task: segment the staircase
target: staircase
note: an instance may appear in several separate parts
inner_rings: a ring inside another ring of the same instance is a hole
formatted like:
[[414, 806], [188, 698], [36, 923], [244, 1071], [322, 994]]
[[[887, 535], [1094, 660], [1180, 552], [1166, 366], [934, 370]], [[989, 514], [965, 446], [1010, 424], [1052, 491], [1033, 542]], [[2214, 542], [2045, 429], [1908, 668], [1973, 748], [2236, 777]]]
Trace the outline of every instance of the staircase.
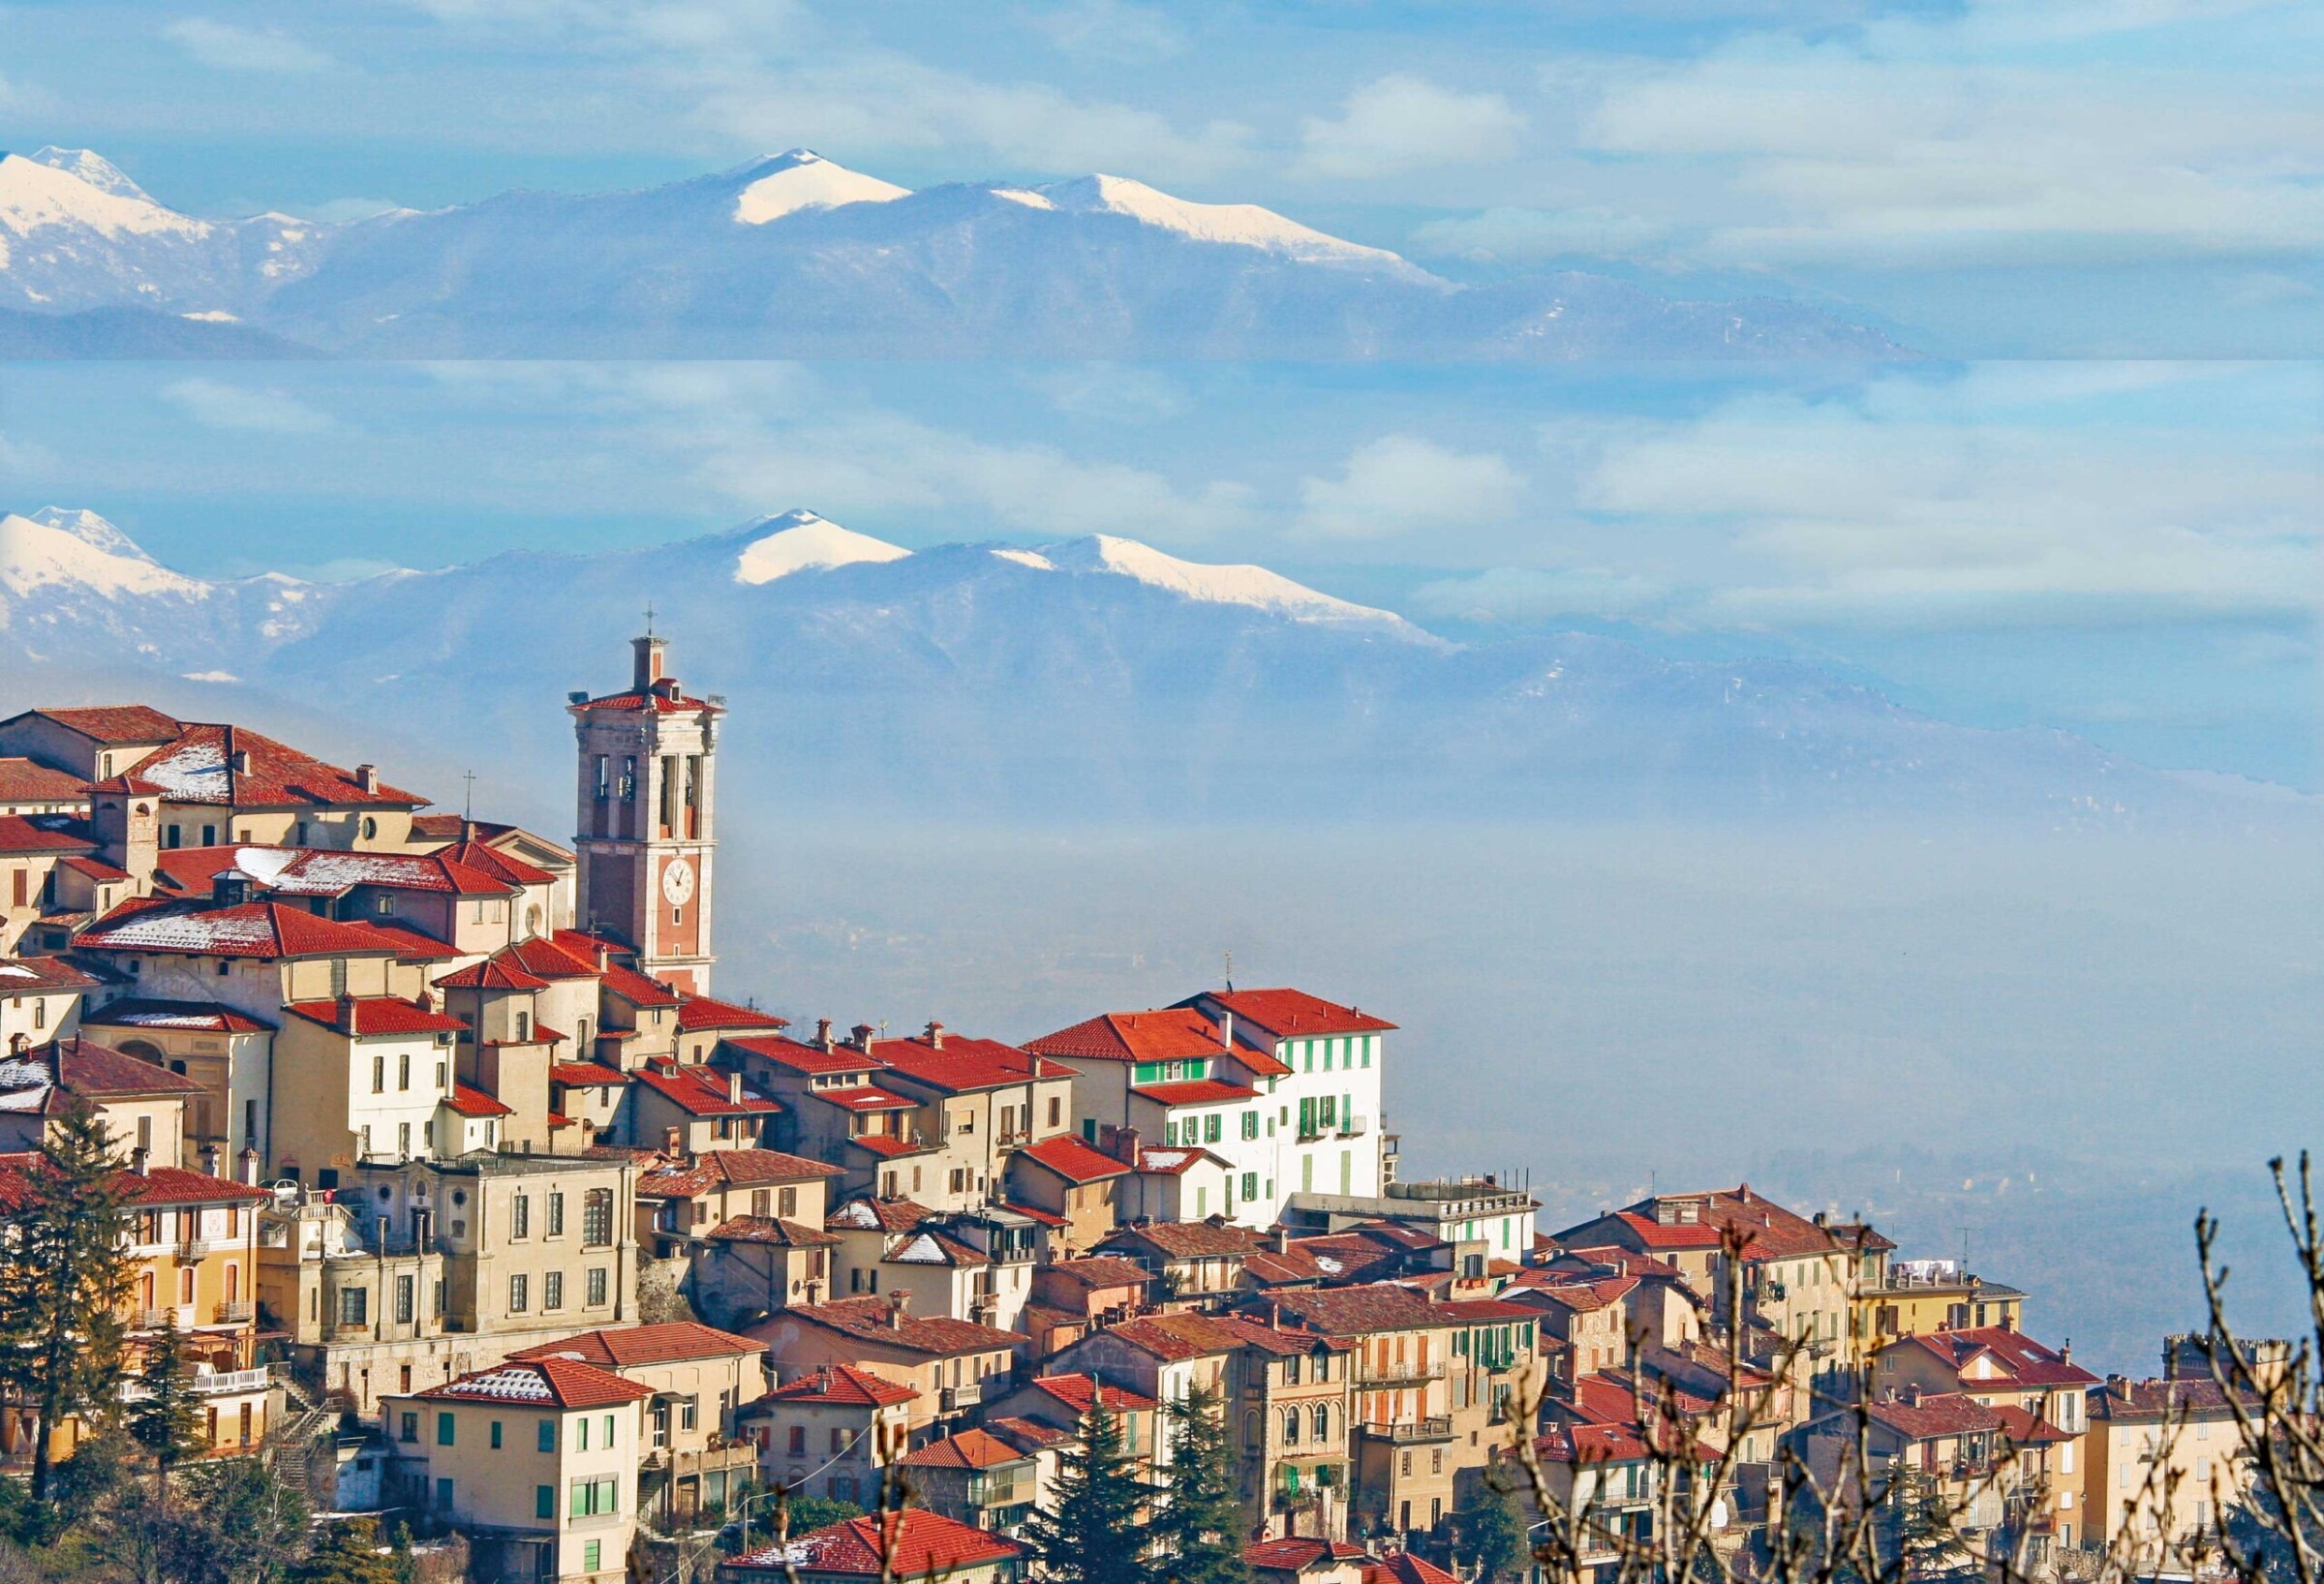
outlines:
[[[319, 1404], [286, 1370], [276, 1376], [285, 1392], [289, 1414], [273, 1427], [266, 1440], [266, 1457], [275, 1477], [312, 1502], [320, 1496], [318, 1475], [330, 1473], [329, 1460], [335, 1457], [335, 1438], [340, 1416], [338, 1410]], [[319, 1447], [325, 1461], [320, 1470], [314, 1463]]]

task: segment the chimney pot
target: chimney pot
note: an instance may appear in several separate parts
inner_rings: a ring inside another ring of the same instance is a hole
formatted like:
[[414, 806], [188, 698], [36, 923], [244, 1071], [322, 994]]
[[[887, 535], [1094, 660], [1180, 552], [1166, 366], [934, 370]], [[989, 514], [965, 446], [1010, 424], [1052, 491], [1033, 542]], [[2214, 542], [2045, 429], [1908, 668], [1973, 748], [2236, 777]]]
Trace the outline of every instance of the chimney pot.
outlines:
[[357, 999], [352, 993], [343, 992], [337, 998], [336, 1016], [338, 1028], [343, 1032], [352, 1033], [355, 1032], [357, 1010]]
[[743, 1098], [743, 1079], [740, 1071], [727, 1074], [727, 1091], [729, 1104], [739, 1105]]
[[368, 793], [376, 793], [380, 788], [380, 779], [376, 765], [366, 763], [358, 765], [355, 769], [355, 781], [361, 791]]
[[909, 1306], [909, 1291], [904, 1289], [892, 1289], [888, 1295], [889, 1310], [889, 1324], [892, 1328], [901, 1330]]
[[218, 1143], [213, 1140], [205, 1141], [199, 1152], [203, 1173], [213, 1177], [217, 1175], [221, 1153]]
[[134, 1146], [131, 1152], [131, 1170], [139, 1176], [148, 1175], [150, 1151], [145, 1145]]
[[674, 1157], [679, 1154], [681, 1146], [681, 1132], [678, 1127], [672, 1126], [664, 1129], [663, 1143], [663, 1154]]
[[851, 1040], [855, 1048], [868, 1053], [871, 1050], [875, 1029], [868, 1023], [859, 1023], [850, 1030]]
[[833, 1030], [833, 1020], [828, 1018], [817, 1019], [814, 1044], [827, 1052], [833, 1051], [836, 1046]]
[[924, 1037], [933, 1049], [942, 1050], [945, 1031], [944, 1025], [937, 1021], [931, 1020], [924, 1029]]
[[246, 1144], [240, 1154], [240, 1180], [247, 1185], [255, 1186], [259, 1180], [260, 1161], [259, 1153], [254, 1146]]

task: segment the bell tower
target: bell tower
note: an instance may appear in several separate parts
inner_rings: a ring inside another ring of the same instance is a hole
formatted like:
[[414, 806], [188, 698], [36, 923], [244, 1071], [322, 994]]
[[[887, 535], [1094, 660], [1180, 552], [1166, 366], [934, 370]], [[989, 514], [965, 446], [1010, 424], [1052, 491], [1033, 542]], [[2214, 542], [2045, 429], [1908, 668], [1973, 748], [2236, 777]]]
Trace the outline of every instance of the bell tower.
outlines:
[[712, 947], [713, 864], [715, 849], [715, 763], [721, 701], [688, 696], [667, 670], [668, 640], [651, 633], [632, 640], [633, 673], [628, 689], [601, 696], [568, 695], [578, 742], [576, 846], [579, 867], [578, 922], [582, 928], [622, 940], [636, 950], [640, 971], [692, 993], [708, 993], [715, 956]]

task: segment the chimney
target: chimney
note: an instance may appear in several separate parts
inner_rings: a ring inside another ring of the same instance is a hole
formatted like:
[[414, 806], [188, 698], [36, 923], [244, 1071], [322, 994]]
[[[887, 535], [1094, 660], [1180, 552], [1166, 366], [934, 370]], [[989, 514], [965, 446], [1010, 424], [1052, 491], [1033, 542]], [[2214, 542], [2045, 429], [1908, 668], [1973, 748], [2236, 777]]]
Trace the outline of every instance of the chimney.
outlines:
[[667, 640], [650, 635], [632, 639], [633, 658], [633, 689], [642, 692], [650, 690], [663, 678], [667, 650]]
[[204, 1142], [199, 1152], [202, 1173], [213, 1177], [217, 1176], [221, 1153], [218, 1143], [213, 1140]]
[[18, 1032], [9, 1036], [9, 1051], [12, 1057], [21, 1057], [28, 1051], [30, 1045], [29, 1034]]
[[1264, 1246], [1270, 1252], [1277, 1254], [1287, 1253], [1289, 1241], [1288, 1229], [1278, 1224], [1268, 1229], [1263, 1235]]
[[888, 1322], [891, 1328], [902, 1330], [909, 1305], [909, 1293], [907, 1289], [891, 1289], [888, 1295], [889, 1313]]
[[1219, 1028], [1220, 1042], [1222, 1049], [1232, 1050], [1234, 1042], [1234, 1017], [1232, 1012], [1222, 1008], [1219, 1017]]
[[133, 1146], [131, 1153], [131, 1171], [141, 1176], [148, 1174], [150, 1151], [145, 1145]]
[[610, 964], [609, 950], [601, 939], [593, 942], [596, 972], [601, 976], [608, 971]]
[[743, 1099], [743, 1077], [738, 1070], [727, 1075], [727, 1097], [729, 1105], [739, 1105]]
[[246, 748], [237, 748], [229, 755], [229, 763], [232, 773], [245, 776], [251, 772], [251, 755]]
[[942, 1050], [945, 1032], [944, 1025], [937, 1021], [931, 1020], [924, 1029], [924, 1037], [932, 1049]]
[[681, 1131], [676, 1125], [664, 1128], [662, 1151], [665, 1156], [675, 1157], [680, 1153], [682, 1139]]
[[222, 907], [240, 906], [249, 899], [249, 877], [235, 869], [229, 868], [214, 876], [212, 886], [212, 904]]
[[850, 1043], [861, 1051], [870, 1052], [875, 1029], [868, 1023], [859, 1023], [850, 1030]]
[[1743, 1203], [1748, 1204], [1752, 1203], [1752, 1194], [1749, 1186], [1746, 1182], [1739, 1185], [1736, 1197]]
[[354, 778], [359, 789], [366, 793], [378, 793], [381, 784], [376, 765], [368, 763], [355, 766]]
[[353, 1034], [356, 1028], [357, 999], [352, 993], [342, 992], [337, 999], [335, 1026], [342, 1032]]
[[257, 1186], [260, 1177], [260, 1160], [258, 1150], [247, 1143], [239, 1155], [239, 1180], [246, 1185]]
[[2064, 1341], [2061, 1348], [2060, 1356], [2062, 1363], [2071, 1363], [2071, 1345], [2070, 1336]]
[[2001, 1319], [2001, 1328], [2007, 1331], [2014, 1331], [2016, 1327], [2014, 1313], [2004, 1309]]
[[1908, 1384], [1904, 1389], [1904, 1400], [1908, 1406], [1918, 1407], [1921, 1400], [1921, 1387], [1916, 1384]]
[[832, 1019], [822, 1018], [817, 1020], [814, 1045], [828, 1053], [836, 1049]]
[[1139, 1128], [1126, 1126], [1114, 1129], [1114, 1157], [1134, 1168], [1140, 1160], [1142, 1149], [1142, 1132]]

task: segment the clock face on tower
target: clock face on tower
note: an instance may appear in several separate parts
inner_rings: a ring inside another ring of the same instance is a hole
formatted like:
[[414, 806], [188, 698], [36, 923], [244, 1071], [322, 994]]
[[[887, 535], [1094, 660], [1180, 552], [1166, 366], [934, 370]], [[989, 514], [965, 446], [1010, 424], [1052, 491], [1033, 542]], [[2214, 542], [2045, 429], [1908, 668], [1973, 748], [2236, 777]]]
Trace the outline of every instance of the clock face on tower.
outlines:
[[661, 892], [666, 900], [674, 906], [684, 905], [691, 897], [695, 888], [695, 872], [688, 859], [679, 857], [671, 859], [664, 868], [661, 877]]

